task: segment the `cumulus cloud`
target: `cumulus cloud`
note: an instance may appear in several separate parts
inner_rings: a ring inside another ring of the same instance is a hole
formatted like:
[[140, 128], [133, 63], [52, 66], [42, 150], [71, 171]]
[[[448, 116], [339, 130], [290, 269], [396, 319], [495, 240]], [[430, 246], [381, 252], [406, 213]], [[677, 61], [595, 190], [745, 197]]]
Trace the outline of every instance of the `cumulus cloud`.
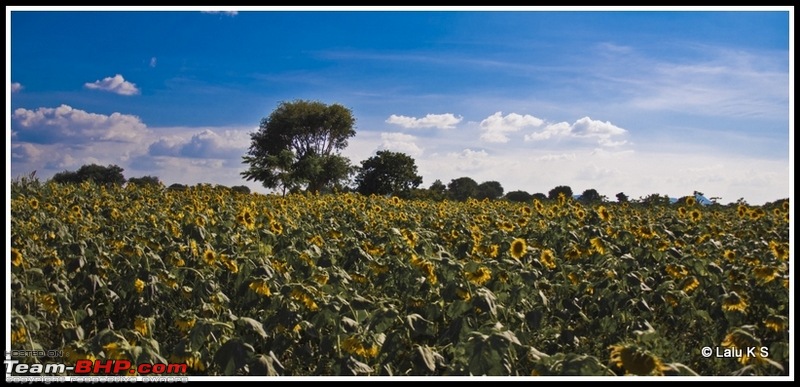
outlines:
[[459, 152], [448, 153], [447, 157], [452, 160], [456, 170], [464, 172], [473, 172], [478, 170], [487, 166], [489, 161], [489, 154], [484, 150], [477, 150], [477, 151], [467, 148]]
[[482, 132], [480, 139], [489, 142], [493, 142], [504, 143], [510, 140], [506, 134], [516, 132], [526, 127], [538, 127], [544, 123], [542, 119], [529, 115], [522, 115], [515, 113], [511, 113], [505, 116], [502, 115], [502, 112], [498, 112], [483, 120], [480, 124]]
[[21, 161], [34, 161], [38, 160], [43, 151], [35, 146], [34, 144], [26, 143], [20, 144], [11, 144], [11, 152], [12, 160]]
[[22, 90], [23, 88], [23, 86], [18, 82], [13, 82], [11, 85], [11, 91], [12, 93], [16, 93]]
[[415, 142], [417, 138], [411, 135], [400, 133], [381, 133], [381, 144], [378, 149], [404, 153], [410, 156], [415, 157], [422, 155], [423, 151]]
[[137, 116], [124, 114], [116, 112], [109, 115], [90, 113], [64, 104], [56, 108], [47, 108], [41, 107], [35, 110], [19, 108], [14, 111], [12, 118], [12, 135], [18, 140], [27, 142], [45, 144], [66, 141], [73, 143], [89, 143], [99, 141], [135, 142], [150, 133], [146, 126]]
[[162, 137], [148, 146], [148, 154], [152, 156], [158, 156], [181, 157], [197, 159], [205, 158], [210, 159], [227, 159], [236, 158], [244, 154], [249, 144], [249, 137], [242, 131], [226, 130], [220, 134], [210, 129], [206, 129], [193, 134], [189, 138], [178, 136]]
[[626, 140], [618, 141], [613, 141], [612, 137], [618, 137], [626, 134], [627, 130], [616, 126], [606, 121], [593, 120], [589, 117], [583, 117], [571, 125], [565, 122], [556, 123], [545, 126], [542, 131], [532, 133], [524, 136], [525, 141], [541, 141], [551, 139], [572, 138], [592, 140], [605, 147], [613, 147], [627, 144]]
[[140, 90], [133, 83], [126, 81], [122, 75], [117, 74], [113, 77], [107, 77], [102, 80], [98, 80], [92, 83], [84, 83], [85, 88], [111, 92], [116, 94], [129, 96], [139, 94]]
[[391, 124], [395, 124], [407, 128], [428, 128], [451, 129], [456, 127], [454, 126], [463, 120], [461, 116], [457, 117], [449, 112], [445, 114], [428, 114], [422, 118], [411, 117], [399, 115], [392, 115], [384, 122]]

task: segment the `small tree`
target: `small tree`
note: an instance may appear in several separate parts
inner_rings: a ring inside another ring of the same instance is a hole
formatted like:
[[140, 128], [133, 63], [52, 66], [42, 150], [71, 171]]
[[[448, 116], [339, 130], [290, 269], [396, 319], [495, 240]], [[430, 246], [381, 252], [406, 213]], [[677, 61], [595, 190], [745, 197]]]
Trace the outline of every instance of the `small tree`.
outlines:
[[509, 192], [505, 195], [505, 198], [510, 201], [517, 202], [528, 202], [532, 200], [533, 196], [527, 192], [522, 190], [513, 191]]
[[489, 199], [494, 200], [500, 198], [503, 194], [504, 190], [502, 186], [499, 182], [495, 181], [487, 181], [478, 185], [477, 188], [476, 198], [480, 200], [485, 199]]
[[417, 168], [413, 158], [403, 153], [381, 150], [376, 155], [361, 162], [361, 167], [355, 179], [357, 186], [357, 191], [362, 194], [395, 195], [406, 198], [410, 195], [412, 189], [417, 188], [422, 182], [422, 177], [417, 174]]
[[554, 200], [558, 199], [560, 193], [563, 193], [564, 195], [567, 199], [571, 199], [573, 195], [573, 193], [572, 189], [568, 186], [557, 186], [549, 191], [548, 194], [548, 198], [552, 200]]
[[588, 204], [602, 201], [603, 197], [594, 189], [588, 189], [584, 191], [583, 192], [579, 199], [580, 202]]
[[128, 179], [127, 183], [130, 185], [146, 186], [150, 186], [159, 187], [163, 185], [159, 178], [155, 176], [151, 176], [147, 176], [139, 177], [135, 177]]
[[448, 184], [448, 191], [451, 198], [455, 200], [464, 201], [470, 198], [475, 198], [478, 190], [478, 183], [470, 177], [461, 177], [460, 178], [454, 179]]
[[625, 194], [622, 192], [620, 192], [616, 194], [617, 201], [620, 203], [628, 202], [629, 201], [629, 197]]

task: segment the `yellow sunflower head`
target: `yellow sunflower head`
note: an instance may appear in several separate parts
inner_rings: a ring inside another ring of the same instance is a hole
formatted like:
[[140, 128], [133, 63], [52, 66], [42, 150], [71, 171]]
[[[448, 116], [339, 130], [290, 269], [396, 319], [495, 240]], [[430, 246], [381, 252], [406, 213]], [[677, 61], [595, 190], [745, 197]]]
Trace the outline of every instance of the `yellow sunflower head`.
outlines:
[[733, 311], [744, 312], [748, 305], [744, 297], [740, 296], [737, 292], [732, 291], [724, 296], [723, 295], [722, 306], [723, 310], [728, 311]]
[[544, 249], [541, 253], [539, 259], [541, 264], [549, 269], [553, 269], [556, 267], [555, 256], [552, 250], [548, 249]]
[[596, 211], [601, 220], [602, 220], [607, 222], [611, 220], [611, 215], [607, 208], [604, 206], [599, 206]]
[[11, 261], [12, 265], [16, 267], [20, 266], [23, 262], [23, 258], [22, 253], [17, 249], [12, 247], [11, 252]]
[[643, 375], [641, 376], [652, 375], [663, 375], [663, 372], [666, 368], [658, 357], [642, 349], [635, 345], [629, 344], [610, 345], [610, 361], [620, 368], [624, 370], [626, 374]]
[[527, 251], [527, 245], [525, 239], [521, 238], [515, 238], [512, 242], [510, 248], [510, 254], [513, 258], [518, 260], [522, 258]]

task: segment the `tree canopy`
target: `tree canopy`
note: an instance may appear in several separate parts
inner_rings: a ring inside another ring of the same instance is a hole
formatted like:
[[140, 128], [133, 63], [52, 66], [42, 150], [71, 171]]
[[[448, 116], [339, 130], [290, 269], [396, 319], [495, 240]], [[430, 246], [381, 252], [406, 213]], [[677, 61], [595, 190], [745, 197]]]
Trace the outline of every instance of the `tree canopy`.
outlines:
[[335, 186], [349, 176], [353, 170], [348, 159], [338, 153], [347, 146], [349, 138], [355, 135], [355, 119], [351, 110], [339, 104], [327, 105], [318, 101], [296, 100], [291, 102], [282, 102], [269, 116], [262, 119], [258, 131], [251, 133], [251, 145], [242, 162], [250, 166], [241, 175], [251, 181], [259, 181], [267, 188], [282, 188], [283, 192], [305, 186], [308, 191], [317, 192], [323, 188]]
[[487, 181], [480, 183], [477, 187], [476, 198], [480, 200], [485, 199], [489, 199], [494, 200], [499, 198], [503, 196], [504, 190], [502, 186], [499, 182], [495, 181]]
[[122, 173], [124, 169], [116, 165], [103, 166], [95, 164], [82, 165], [76, 172], [69, 171], [65, 171], [57, 173], [52, 177], [52, 181], [60, 183], [79, 183], [84, 181], [91, 180], [98, 184], [116, 184], [121, 185], [125, 183], [126, 179]]
[[448, 184], [448, 190], [450, 197], [456, 200], [463, 201], [468, 200], [466, 199], [476, 197], [478, 188], [478, 183], [470, 177], [461, 177], [460, 178], [454, 179]]
[[417, 174], [417, 167], [413, 158], [403, 153], [381, 150], [376, 155], [361, 162], [361, 166], [356, 178], [357, 189], [359, 193], [367, 195], [372, 194], [386, 195], [388, 194], [406, 198], [410, 195], [412, 189], [417, 188], [422, 182], [422, 177]]
[[557, 186], [548, 192], [548, 199], [553, 200], [559, 199], [558, 198], [559, 194], [562, 192], [567, 199], [571, 199], [573, 195], [573, 192], [570, 186]]

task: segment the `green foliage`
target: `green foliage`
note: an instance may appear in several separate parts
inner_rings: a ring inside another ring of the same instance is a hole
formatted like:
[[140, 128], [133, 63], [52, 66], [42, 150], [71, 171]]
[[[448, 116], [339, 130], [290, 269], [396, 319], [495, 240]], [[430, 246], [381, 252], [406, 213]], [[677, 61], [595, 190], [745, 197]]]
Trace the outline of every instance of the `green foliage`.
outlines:
[[371, 157], [361, 162], [361, 166], [355, 179], [358, 192], [365, 195], [375, 194], [380, 195], [394, 195], [407, 199], [411, 194], [411, 190], [418, 187], [422, 182], [422, 177], [417, 174], [417, 167], [413, 158], [403, 153], [381, 150]]
[[162, 188], [163, 184], [158, 177], [154, 176], [147, 175], [142, 177], [135, 177], [128, 179], [127, 183], [133, 185], [149, 185]]
[[603, 201], [603, 197], [594, 189], [586, 189], [581, 195], [579, 199], [580, 203], [589, 204], [595, 203]]
[[505, 198], [510, 201], [515, 202], [529, 202], [533, 200], [533, 196], [526, 191], [518, 190], [517, 191], [513, 191], [506, 193]]
[[477, 187], [476, 194], [475, 198], [479, 200], [488, 199], [494, 200], [503, 196], [504, 189], [500, 183], [496, 181], [487, 181], [480, 183]]
[[548, 191], [548, 199], [553, 200], [558, 200], [559, 194], [563, 194], [567, 199], [572, 199], [573, 195], [573, 192], [570, 186], [558, 186]]
[[478, 191], [478, 183], [470, 177], [461, 177], [460, 178], [454, 179], [447, 185], [449, 198], [459, 201], [465, 201], [470, 198], [476, 198]]
[[52, 177], [52, 181], [59, 183], [80, 183], [86, 181], [92, 181], [98, 184], [103, 184], [108, 185], [113, 184], [120, 185], [124, 184], [126, 180], [122, 173], [124, 169], [116, 165], [102, 166], [96, 164], [82, 165], [77, 171], [65, 171], [57, 173]]
[[250, 165], [241, 175], [250, 181], [260, 181], [266, 188], [280, 188], [285, 193], [303, 186], [312, 193], [325, 189], [330, 189], [348, 178], [352, 171], [349, 160], [337, 153], [347, 146], [347, 140], [355, 134], [355, 120], [351, 110], [339, 104], [327, 105], [318, 101], [296, 100], [292, 102], [283, 102], [267, 117], [262, 119], [259, 130], [251, 134], [251, 145], [248, 152], [243, 158], [243, 163]]

